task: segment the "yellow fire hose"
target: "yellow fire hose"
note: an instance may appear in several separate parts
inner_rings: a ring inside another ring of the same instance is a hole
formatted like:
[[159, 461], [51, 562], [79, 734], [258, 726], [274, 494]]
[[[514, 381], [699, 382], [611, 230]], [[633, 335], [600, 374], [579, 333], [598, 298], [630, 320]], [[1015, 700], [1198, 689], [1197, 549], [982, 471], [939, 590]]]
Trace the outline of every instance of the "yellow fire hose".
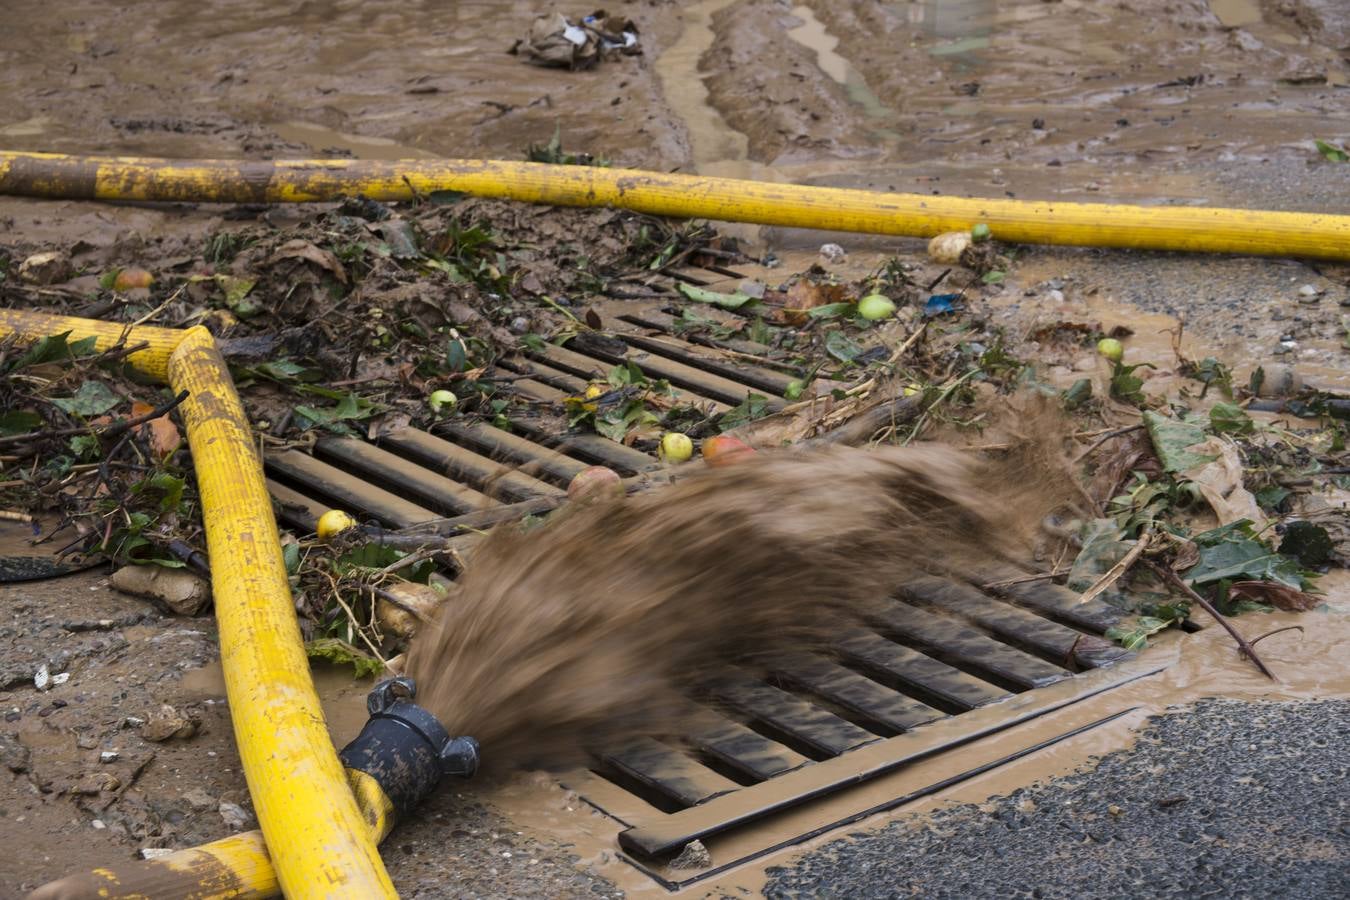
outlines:
[[878, 192], [592, 167], [497, 161], [431, 160], [308, 160], [258, 161], [91, 157], [36, 153], [0, 152], [0, 194], [67, 199], [257, 203], [323, 201], [360, 194], [382, 201], [405, 200], [438, 191], [457, 191], [472, 195], [554, 205], [615, 207], [656, 215], [925, 238], [987, 222], [996, 238], [1009, 242], [1262, 255], [1350, 260], [1350, 216], [1181, 206], [1140, 206], [964, 198]]
[[[28, 339], [69, 331], [74, 339], [95, 336], [98, 349], [147, 343], [148, 347], [128, 357], [139, 369], [190, 395], [181, 406], [203, 508], [223, 666], [235, 739], [266, 847], [256, 837], [240, 836], [160, 860], [159, 874], [173, 878], [174, 897], [212, 898], [273, 896], [278, 887], [290, 898], [376, 898], [397, 896], [375, 846], [393, 820], [378, 783], [358, 772], [351, 783], [330, 741], [298, 627], [272, 508], [249, 424], [225, 364], [206, 328], [183, 331], [118, 325], [27, 311], [0, 310], [0, 336], [15, 334]], [[123, 881], [126, 866], [92, 872], [93, 897], [148, 896]]]

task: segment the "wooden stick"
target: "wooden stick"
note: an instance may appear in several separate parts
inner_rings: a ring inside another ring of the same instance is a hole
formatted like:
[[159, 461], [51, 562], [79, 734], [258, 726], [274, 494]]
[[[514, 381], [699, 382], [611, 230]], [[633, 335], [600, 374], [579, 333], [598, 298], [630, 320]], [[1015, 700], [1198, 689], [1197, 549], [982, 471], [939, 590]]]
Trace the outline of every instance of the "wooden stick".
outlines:
[[1150, 560], [1145, 560], [1146, 564], [1165, 581], [1176, 587], [1204, 609], [1232, 636], [1239, 646], [1240, 652], [1253, 661], [1260, 671], [1273, 681], [1279, 681], [1257, 654], [1254, 648], [1209, 601], [1196, 591], [1169, 568], [1157, 564]]

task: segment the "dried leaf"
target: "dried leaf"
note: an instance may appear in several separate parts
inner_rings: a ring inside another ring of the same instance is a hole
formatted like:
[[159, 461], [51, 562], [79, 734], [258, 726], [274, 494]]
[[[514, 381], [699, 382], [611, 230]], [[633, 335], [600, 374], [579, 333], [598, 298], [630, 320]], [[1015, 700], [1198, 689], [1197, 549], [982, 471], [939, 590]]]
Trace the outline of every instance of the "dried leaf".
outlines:
[[268, 261], [269, 265], [288, 259], [300, 259], [314, 264], [332, 273], [342, 285], [348, 283], [347, 274], [341, 263], [334, 254], [302, 239], [294, 239], [283, 244]]
[[1184, 453], [1207, 460], [1183, 471], [1182, 475], [1197, 486], [1213, 510], [1221, 526], [1244, 519], [1251, 521], [1258, 532], [1265, 528], [1267, 519], [1253, 495], [1243, 485], [1243, 467], [1235, 445], [1229, 440], [1214, 436], [1199, 444], [1190, 446]]
[[1321, 598], [1286, 585], [1263, 581], [1242, 581], [1231, 584], [1229, 591], [1229, 601], [1244, 598], [1287, 611], [1309, 611], [1324, 602]]
[[[136, 430], [139, 435], [148, 437], [152, 450], [157, 456], [164, 457], [176, 450], [181, 444], [181, 434], [167, 414], [138, 426]], [[153, 412], [154, 406], [140, 402], [133, 402], [130, 417], [135, 418]]]

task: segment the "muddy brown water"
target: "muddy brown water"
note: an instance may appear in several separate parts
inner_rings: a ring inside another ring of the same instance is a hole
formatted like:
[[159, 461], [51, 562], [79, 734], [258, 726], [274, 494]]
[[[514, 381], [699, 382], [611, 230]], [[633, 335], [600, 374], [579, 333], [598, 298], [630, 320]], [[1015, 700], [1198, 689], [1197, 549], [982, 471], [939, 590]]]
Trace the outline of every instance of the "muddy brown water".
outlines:
[[[566, 146], [607, 155], [621, 165], [943, 194], [1158, 203], [1225, 204], [1342, 212], [1350, 169], [1322, 163], [1310, 140], [1350, 140], [1350, 95], [1344, 49], [1350, 46], [1350, 11], [1338, 0], [1148, 0], [1120, 5], [1074, 0], [933, 0], [837, 4], [730, 0], [624, 4], [641, 29], [646, 54], [578, 74], [532, 68], [504, 52], [544, 7], [541, 3], [207, 2], [147, 0], [116, 16], [94, 0], [66, 0], [54, 6], [8, 4], [0, 37], [0, 146], [17, 149], [179, 156], [517, 157], [559, 127]], [[1197, 357], [1213, 351], [1240, 373], [1272, 358], [1286, 333], [1297, 345], [1280, 356], [1333, 387], [1350, 388], [1338, 324], [1350, 272], [1290, 262], [1031, 249], [1022, 253], [1005, 289], [979, 307], [1020, 334], [1057, 317], [1130, 324], [1127, 360], [1167, 360], [1178, 314], [1187, 317], [1186, 347]], [[1347, 580], [1341, 574], [1323, 581], [1330, 602], [1314, 613], [1243, 617], [1238, 626], [1253, 633], [1288, 621], [1311, 627], [1261, 644], [1282, 682], [1271, 686], [1236, 658], [1220, 629], [1163, 638], [1157, 651], [1173, 662], [1164, 674], [1082, 707], [1082, 717], [1140, 705], [1125, 718], [930, 798], [913, 809], [983, 797], [1079, 767], [1093, 754], [1126, 744], [1143, 715], [1214, 693], [1250, 698], [1347, 695], [1342, 649], [1350, 638]], [[0, 198], [5, 241], [25, 250], [74, 245], [85, 265], [166, 263], [193, 253], [221, 222], [222, 209], [46, 203]], [[580, 861], [638, 895], [660, 890], [614, 856], [614, 824], [544, 775], [518, 773], [470, 787], [528, 832], [571, 844]], [[59, 800], [10, 816], [2, 830], [46, 874], [126, 847], [103, 833], [90, 842], [88, 816]], [[212, 730], [189, 746], [161, 748], [148, 783], [165, 798], [206, 780], [220, 797], [244, 799], [221, 705]], [[108, 675], [135, 680], [178, 662], [172, 622], [132, 626], [129, 655], [80, 663], [75, 681]], [[769, 280], [818, 261], [819, 234], [739, 227], [756, 250], [777, 249], [785, 265], [752, 273]], [[317, 676], [336, 741], [341, 744], [361, 727], [365, 686], [326, 670]], [[55, 581], [31, 594], [82, 618], [129, 614], [135, 602], [62, 587], [79, 579]], [[852, 255], [833, 270], [851, 278], [896, 252], [915, 260], [917, 244], [840, 236]], [[120, 704], [221, 698], [209, 667], [167, 689], [132, 694]], [[42, 746], [74, 746], [65, 711], [22, 725]], [[758, 866], [734, 872], [708, 892], [756, 887]], [[180, 831], [187, 842], [221, 835], [216, 823]], [[1296, 291], [1307, 282], [1327, 293], [1315, 304], [1299, 303]], [[921, 770], [867, 787], [882, 798]], [[4, 702], [28, 708], [32, 689], [16, 688]], [[194, 666], [210, 645], [199, 636], [191, 646]], [[1048, 732], [1080, 720], [1071, 716], [1039, 724]], [[791, 819], [765, 826], [791, 835]], [[94, 714], [117, 721], [113, 705]], [[226, 762], [201, 759], [205, 746]]]

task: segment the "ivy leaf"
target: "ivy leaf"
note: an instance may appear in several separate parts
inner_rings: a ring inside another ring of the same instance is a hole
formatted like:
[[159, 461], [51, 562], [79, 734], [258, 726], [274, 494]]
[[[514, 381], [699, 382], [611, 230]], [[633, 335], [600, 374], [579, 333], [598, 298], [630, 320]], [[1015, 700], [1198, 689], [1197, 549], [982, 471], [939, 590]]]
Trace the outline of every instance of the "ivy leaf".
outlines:
[[1148, 637], [1170, 626], [1175, 620], [1158, 618], [1151, 616], [1140, 616], [1130, 625], [1118, 625], [1110, 627], [1105, 633], [1106, 638], [1117, 642], [1127, 650], [1139, 650], [1146, 647]]
[[1144, 411], [1143, 417], [1146, 428], [1158, 456], [1167, 472], [1177, 474], [1215, 460], [1215, 456], [1192, 452], [1189, 448], [1202, 443], [1206, 440], [1204, 429], [1198, 425], [1166, 417], [1151, 411]]
[[1345, 149], [1321, 140], [1315, 140], [1314, 143], [1319, 153], [1327, 160], [1333, 162], [1345, 162], [1350, 161], [1350, 154]]
[[1249, 415], [1235, 404], [1223, 400], [1213, 406], [1210, 411], [1210, 426], [1215, 433], [1222, 434], [1247, 435], [1252, 433], [1255, 429], [1255, 424]]
[[67, 413], [87, 418], [102, 415], [118, 405], [123, 400], [100, 381], [86, 381], [71, 398], [53, 398], [51, 402]]
[[739, 309], [754, 299], [747, 294], [740, 292], [727, 294], [709, 290], [681, 282], [677, 288], [685, 297], [696, 302], [713, 304], [728, 309]]
[[26, 434], [39, 428], [44, 424], [41, 415], [31, 411], [17, 410], [11, 410], [0, 415], [0, 435], [6, 436], [22, 434]]
[[852, 363], [862, 352], [862, 348], [841, 331], [831, 331], [826, 335], [825, 348], [830, 355], [841, 362]]
[[768, 413], [768, 402], [767, 397], [753, 392], [748, 394], [746, 399], [736, 407], [724, 413], [718, 421], [719, 430], [725, 432], [760, 418]]
[[29, 366], [91, 355], [95, 352], [96, 337], [89, 337], [72, 342], [68, 340], [71, 331], [45, 337], [36, 342], [3, 371], [17, 371]]
[[336, 665], [351, 665], [357, 678], [377, 677], [383, 673], [384, 667], [380, 661], [342, 640], [332, 637], [315, 639], [305, 643], [307, 657], [323, 659]]
[[1186, 580], [1196, 586], [1215, 583], [1221, 581], [1272, 581], [1300, 590], [1306, 586], [1303, 572], [1295, 560], [1275, 552], [1255, 536], [1250, 521], [1244, 519], [1195, 536], [1193, 540], [1199, 550], [1199, 562], [1186, 573]]

